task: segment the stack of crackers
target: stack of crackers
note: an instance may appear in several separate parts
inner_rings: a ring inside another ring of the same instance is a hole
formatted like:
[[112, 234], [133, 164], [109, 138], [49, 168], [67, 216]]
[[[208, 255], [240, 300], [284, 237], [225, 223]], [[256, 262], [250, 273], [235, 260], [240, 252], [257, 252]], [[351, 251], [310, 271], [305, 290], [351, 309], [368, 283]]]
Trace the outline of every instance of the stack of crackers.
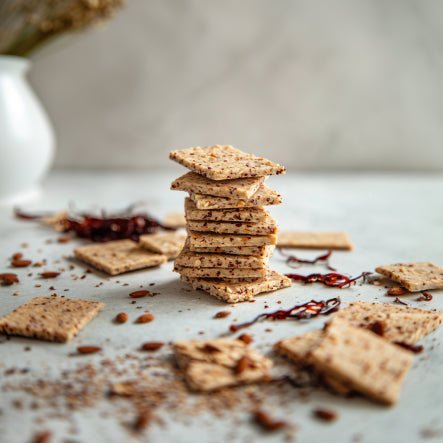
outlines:
[[190, 195], [185, 200], [185, 209], [187, 237], [185, 246], [175, 261], [174, 271], [180, 274], [182, 280], [192, 285], [193, 289], [201, 289], [226, 302], [231, 303], [249, 300], [259, 293], [277, 290], [291, 285], [290, 279], [268, 268], [268, 262], [277, 241], [277, 223], [263, 207], [282, 203], [280, 195], [265, 185], [266, 176], [285, 173], [285, 169], [279, 164], [243, 152], [230, 146], [217, 146], [192, 148], [170, 152], [169, 158], [192, 170], [174, 181], [171, 186], [172, 190], [186, 191]]

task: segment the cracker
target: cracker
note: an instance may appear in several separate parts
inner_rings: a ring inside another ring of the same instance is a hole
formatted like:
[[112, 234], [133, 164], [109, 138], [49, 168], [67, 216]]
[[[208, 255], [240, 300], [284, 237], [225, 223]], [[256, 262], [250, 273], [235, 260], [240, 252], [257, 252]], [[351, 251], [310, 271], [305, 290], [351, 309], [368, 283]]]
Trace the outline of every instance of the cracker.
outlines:
[[193, 201], [188, 196], [185, 200], [185, 204], [186, 220], [224, 221], [256, 223], [263, 221], [269, 213], [262, 207], [253, 207], [241, 209], [242, 208], [220, 209], [210, 210], [198, 209]]
[[140, 246], [155, 253], [165, 255], [168, 259], [172, 259], [176, 258], [184, 246], [186, 239], [186, 234], [175, 232], [159, 232], [161, 233], [148, 234], [140, 236], [139, 241]]
[[349, 386], [354, 390], [389, 405], [395, 404], [399, 396], [402, 383], [413, 361], [413, 354], [409, 351], [405, 350], [398, 346], [394, 345], [370, 331], [356, 327], [342, 319], [335, 318], [328, 324], [321, 342], [311, 352], [311, 358], [314, 365], [317, 370]]
[[185, 214], [182, 212], [173, 212], [167, 214], [163, 222], [163, 226], [170, 228], [176, 229], [187, 226], [186, 225], [186, 221]]
[[98, 314], [99, 310], [103, 308], [106, 304], [84, 300], [76, 300], [59, 297], [42, 297], [35, 297], [7, 315], [0, 319], [0, 332], [4, 334], [13, 335], [17, 335], [58, 342], [66, 342], [72, 339], [79, 331], [83, 327]]
[[392, 265], [380, 266], [376, 268], [377, 272], [386, 276], [400, 284], [410, 292], [414, 292], [426, 290], [443, 288], [443, 269], [430, 262], [421, 262], [417, 263], [400, 263]]
[[353, 245], [345, 232], [313, 232], [291, 231], [283, 231], [278, 233], [278, 239], [277, 243], [278, 247], [306, 248], [313, 249], [330, 249], [353, 250]]
[[267, 263], [272, 252], [273, 251], [269, 251], [268, 255], [262, 257], [241, 255], [237, 256], [229, 254], [202, 253], [198, 253], [191, 251], [187, 248], [185, 248], [180, 253], [176, 259], [174, 264], [187, 267], [202, 267], [209, 268], [207, 267], [220, 268], [257, 268], [264, 267]]
[[219, 234], [199, 233], [192, 231], [188, 231], [188, 238], [190, 249], [199, 248], [227, 247], [234, 246], [258, 246], [275, 245], [278, 237], [274, 234], [264, 235], [251, 235]]
[[258, 235], [275, 234], [278, 230], [277, 222], [272, 217], [268, 215], [263, 221], [256, 223], [233, 222], [201, 221], [194, 221], [188, 220], [187, 227], [189, 230], [201, 232], [210, 232], [224, 234], [247, 234]]
[[273, 205], [278, 205], [282, 202], [281, 197], [278, 193], [263, 183], [252, 197], [248, 199], [241, 199], [221, 197], [217, 197], [201, 194], [190, 193], [190, 197], [198, 209], [217, 209], [238, 208], [259, 207]]
[[222, 197], [248, 199], [257, 191], [259, 187], [264, 181], [266, 177], [261, 177], [245, 178], [230, 180], [212, 180], [202, 176], [193, 172], [190, 172], [176, 179], [171, 185], [171, 190], [177, 190]]
[[193, 171], [205, 177], [215, 180], [230, 180], [239, 178], [258, 177], [280, 174], [286, 172], [284, 167], [269, 160], [245, 153], [228, 145], [222, 146], [216, 145], [214, 146], [190, 148], [171, 152], [169, 158], [175, 161]]
[[184, 276], [204, 278], [242, 278], [247, 277], [262, 278], [266, 276], [267, 272], [267, 268], [243, 268], [199, 267], [186, 267], [175, 264], [174, 267], [174, 271]]
[[275, 271], [269, 271], [268, 275], [264, 278], [251, 283], [241, 283], [235, 284], [224, 282], [215, 282], [200, 278], [181, 276], [182, 281], [190, 284], [195, 289], [200, 289], [205, 291], [219, 299], [228, 303], [233, 303], [250, 300], [260, 293], [273, 291], [287, 287], [292, 285], [291, 280]]
[[416, 343], [438, 327], [443, 321], [443, 313], [424, 309], [388, 304], [371, 303], [362, 301], [352, 303], [347, 307], [335, 314], [333, 318], [338, 318], [346, 320], [357, 326], [378, 331], [386, 340], [412, 345]]
[[117, 275], [126, 272], [144, 268], [156, 266], [166, 262], [168, 258], [164, 255], [150, 252], [142, 248], [135, 242], [131, 240], [117, 240], [101, 244], [97, 244], [81, 247], [74, 249], [74, 253], [77, 258], [89, 264], [94, 267], [111, 275]]
[[189, 244], [189, 249], [194, 252], [211, 253], [216, 253], [238, 255], [242, 255], [262, 257], [268, 256], [275, 249], [274, 245], [245, 247], [241, 246], [215, 247], [194, 247]]
[[179, 366], [183, 370], [187, 383], [192, 390], [210, 392], [224, 387], [257, 382], [270, 379], [270, 370], [272, 366], [272, 362], [254, 349], [249, 347], [241, 340], [221, 338], [223, 339], [178, 341], [174, 343], [173, 350]]

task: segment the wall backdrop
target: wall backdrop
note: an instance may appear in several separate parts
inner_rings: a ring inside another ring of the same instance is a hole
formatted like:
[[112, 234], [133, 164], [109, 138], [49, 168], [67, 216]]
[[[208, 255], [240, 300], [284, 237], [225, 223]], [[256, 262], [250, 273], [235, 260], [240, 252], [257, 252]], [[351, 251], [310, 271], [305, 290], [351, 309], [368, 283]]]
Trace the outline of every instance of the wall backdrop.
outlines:
[[227, 144], [280, 161], [293, 170], [443, 170], [443, 2], [439, 0], [328, 0], [205, 0], [129, 0], [128, 5], [107, 27], [81, 35], [34, 57], [30, 79], [52, 118], [58, 138], [57, 165], [65, 167], [142, 168], [168, 166], [168, 150], [208, 144]]

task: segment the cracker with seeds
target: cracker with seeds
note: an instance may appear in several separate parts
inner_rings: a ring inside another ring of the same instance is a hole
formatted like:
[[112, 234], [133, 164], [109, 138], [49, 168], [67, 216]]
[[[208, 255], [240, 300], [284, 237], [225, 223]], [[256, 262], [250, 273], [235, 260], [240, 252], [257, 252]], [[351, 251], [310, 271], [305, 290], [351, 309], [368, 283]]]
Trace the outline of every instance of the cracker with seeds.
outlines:
[[189, 230], [201, 232], [210, 232], [224, 234], [243, 234], [264, 235], [277, 233], [278, 229], [277, 222], [270, 216], [266, 216], [263, 221], [256, 223], [233, 222], [199, 221], [194, 221], [188, 220], [187, 227]]
[[277, 246], [283, 248], [287, 247], [290, 248], [325, 249], [352, 250], [353, 246], [348, 236], [345, 232], [314, 232], [292, 231], [283, 231], [278, 234]]
[[211, 253], [215, 253], [235, 255], [245, 255], [250, 256], [265, 257], [272, 254], [273, 250], [275, 249], [275, 245], [259, 246], [231, 246], [223, 247], [225, 246], [205, 247], [193, 247], [192, 245], [188, 245], [190, 250], [194, 252]]
[[182, 212], [172, 212], [167, 214], [163, 222], [163, 226], [167, 227], [168, 228], [176, 229], [181, 228], [186, 226], [186, 221], [185, 214]]
[[186, 381], [192, 390], [208, 392], [231, 386], [268, 380], [270, 377], [271, 361], [254, 349], [249, 347], [241, 340], [221, 338], [223, 339], [178, 341], [174, 343], [173, 350], [179, 366], [183, 370]]
[[261, 177], [243, 178], [231, 180], [212, 180], [193, 172], [190, 172], [174, 180], [171, 185], [171, 190], [176, 190], [221, 197], [248, 199], [257, 191], [259, 187], [264, 181], [266, 177]]
[[205, 279], [185, 276], [181, 274], [181, 280], [189, 284], [195, 289], [200, 289], [227, 303], [235, 303], [250, 300], [260, 293], [269, 292], [288, 287], [292, 285], [291, 280], [275, 271], [269, 270], [267, 276], [254, 282], [242, 283], [237, 284], [223, 281], [212, 281]]
[[415, 292], [433, 289], [438, 289], [443, 288], [443, 269], [431, 262], [420, 262], [418, 263], [401, 263], [377, 267], [376, 271], [381, 274], [384, 275], [397, 282], [406, 289], [411, 292]]
[[258, 223], [264, 220], [269, 213], [262, 207], [239, 208], [221, 209], [198, 209], [193, 201], [188, 196], [185, 200], [185, 205], [186, 219], [189, 220], [236, 222]]
[[187, 267], [181, 266], [175, 263], [174, 267], [174, 271], [184, 276], [204, 278], [242, 278], [247, 277], [262, 278], [266, 276], [267, 272], [267, 268], [232, 268], [210, 267]]
[[79, 247], [74, 250], [74, 253], [77, 258], [89, 264], [94, 267], [111, 275], [117, 275], [126, 272], [159, 265], [164, 263], [168, 260], [165, 255], [149, 252], [142, 248], [135, 242], [131, 240], [118, 240], [105, 243]]
[[19, 307], [15, 310], [0, 319], [0, 333], [11, 335], [17, 335], [56, 342], [66, 342], [70, 340], [91, 320], [98, 314], [99, 310], [103, 308], [106, 304], [84, 300], [76, 300], [59, 297], [42, 297], [34, 298]]
[[239, 178], [258, 177], [281, 174], [285, 173], [284, 167], [269, 160], [245, 153], [229, 145], [222, 146], [218, 145], [212, 146], [190, 148], [171, 152], [169, 158], [202, 176], [215, 180], [230, 180]]
[[217, 197], [201, 194], [190, 193], [190, 198], [194, 203], [198, 209], [217, 209], [240, 208], [258, 207], [274, 205], [279, 205], [282, 201], [280, 194], [268, 187], [267, 185], [263, 184], [259, 188], [249, 199], [241, 199], [222, 197]]
[[272, 252], [271, 250], [267, 256], [262, 257], [241, 255], [237, 256], [228, 254], [204, 253], [196, 253], [185, 247], [178, 256], [175, 261], [175, 265], [178, 265], [188, 267], [202, 267], [209, 268], [207, 267], [220, 268], [258, 268], [266, 266]]
[[186, 234], [175, 232], [159, 232], [161, 233], [148, 234], [140, 236], [139, 241], [140, 246], [152, 252], [165, 255], [169, 259], [173, 259], [177, 257], [184, 246], [186, 239]]
[[409, 345], [413, 345], [438, 327], [443, 321], [443, 313], [434, 311], [406, 306], [401, 306], [390, 304], [382, 304], [359, 301], [354, 302], [334, 315], [333, 319], [338, 318], [343, 319], [357, 326], [373, 330], [387, 340], [402, 343]]
[[310, 357], [317, 370], [337, 380], [355, 390], [383, 403], [390, 405], [395, 404], [399, 396], [403, 381], [413, 361], [413, 353], [391, 343], [368, 330], [359, 328], [340, 318], [334, 318], [327, 326], [321, 341], [310, 353]]
[[192, 231], [188, 231], [188, 238], [190, 249], [199, 248], [227, 247], [236, 246], [258, 246], [275, 245], [278, 237], [274, 234], [264, 235], [250, 235], [228, 234], [221, 234], [199, 233]]

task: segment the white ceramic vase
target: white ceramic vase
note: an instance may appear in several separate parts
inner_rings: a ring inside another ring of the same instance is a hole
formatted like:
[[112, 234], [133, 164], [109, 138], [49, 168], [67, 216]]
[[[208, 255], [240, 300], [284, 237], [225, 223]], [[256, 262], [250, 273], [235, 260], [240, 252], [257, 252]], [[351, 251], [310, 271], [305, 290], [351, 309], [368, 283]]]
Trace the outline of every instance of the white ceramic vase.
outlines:
[[55, 143], [53, 129], [43, 108], [27, 81], [26, 74], [30, 65], [29, 60], [19, 57], [0, 55], [0, 203], [12, 203], [29, 198], [38, 192], [40, 182], [47, 172], [53, 160]]

